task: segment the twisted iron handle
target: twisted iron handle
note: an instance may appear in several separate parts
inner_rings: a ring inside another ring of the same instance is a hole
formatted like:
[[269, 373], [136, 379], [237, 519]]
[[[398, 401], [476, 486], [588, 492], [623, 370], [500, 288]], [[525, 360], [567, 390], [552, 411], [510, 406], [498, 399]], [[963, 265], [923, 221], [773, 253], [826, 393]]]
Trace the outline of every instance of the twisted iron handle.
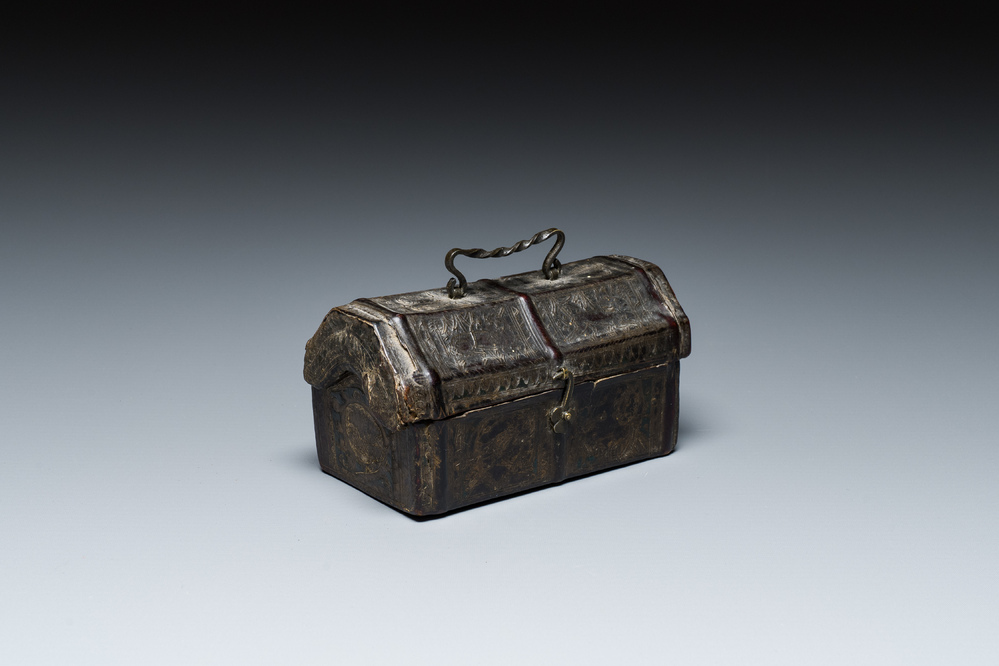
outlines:
[[537, 233], [529, 239], [520, 241], [511, 247], [500, 247], [488, 252], [480, 248], [468, 249], [454, 248], [447, 253], [445, 259], [445, 266], [455, 277], [450, 279], [447, 284], [447, 290], [450, 298], [455, 299], [464, 297], [467, 284], [465, 276], [454, 267], [454, 257], [458, 254], [472, 258], [487, 258], [508, 256], [515, 252], [519, 252], [535, 244], [545, 241], [553, 235], [557, 236], [555, 243], [544, 259], [542, 266], [542, 271], [547, 279], [553, 280], [559, 277], [561, 264], [556, 258], [563, 246], [565, 237], [563, 232], [555, 227]]

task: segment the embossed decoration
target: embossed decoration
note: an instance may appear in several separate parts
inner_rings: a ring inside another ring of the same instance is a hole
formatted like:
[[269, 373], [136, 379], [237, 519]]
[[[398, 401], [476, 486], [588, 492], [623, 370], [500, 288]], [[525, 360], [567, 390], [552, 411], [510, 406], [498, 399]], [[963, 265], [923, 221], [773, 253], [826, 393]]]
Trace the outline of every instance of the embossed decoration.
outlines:
[[546, 357], [545, 349], [534, 332], [534, 325], [528, 322], [518, 300], [511, 299], [491, 305], [443, 312], [433, 315], [413, 315], [409, 318], [413, 329], [426, 343], [421, 346], [431, 364], [441, 369], [443, 377], [457, 377], [472, 373], [480, 373], [494, 366], [502, 366], [512, 358], [533, 359]]
[[663, 327], [662, 316], [657, 307], [650, 308], [647, 287], [640, 283], [638, 276], [633, 274], [619, 276], [589, 285], [582, 285], [571, 289], [534, 296], [533, 300], [545, 326], [556, 345], [563, 349], [598, 346], [610, 341], [620, 341], [624, 335], [633, 332], [655, 331]]
[[387, 440], [383, 431], [368, 409], [361, 403], [351, 403], [346, 406], [343, 413], [343, 428], [338, 443], [345, 455], [345, 466], [360, 474], [374, 474], [386, 468], [387, 450]]
[[312, 387], [317, 449], [322, 469], [388, 504], [412, 515], [431, 515], [608, 468], [669, 453], [676, 442], [679, 360], [690, 352], [690, 325], [663, 274], [654, 264], [614, 254], [560, 265], [554, 257], [562, 243], [562, 232], [552, 229], [509, 247], [493, 250], [452, 250], [447, 256], [502, 257], [554, 236], [558, 239], [538, 271], [468, 284], [455, 268], [452, 288], [360, 299], [330, 311], [306, 348], [305, 377]]
[[451, 453], [449, 460], [450, 486], [453, 497], [463, 503], [481, 501], [506, 492], [513, 492], [535, 486], [538, 478], [548, 478], [551, 473], [554, 452], [553, 437], [543, 432], [545, 423], [526, 407], [528, 418], [520, 419], [526, 415], [501, 408], [480, 411], [469, 417], [454, 420]]
[[341, 390], [330, 394], [328, 427], [332, 446], [326, 459], [326, 463], [345, 475], [365, 477], [370, 485], [384, 492], [389, 492], [391, 484], [391, 464], [388, 432], [378, 421], [366, 403], [363, 390], [354, 386], [346, 386]]

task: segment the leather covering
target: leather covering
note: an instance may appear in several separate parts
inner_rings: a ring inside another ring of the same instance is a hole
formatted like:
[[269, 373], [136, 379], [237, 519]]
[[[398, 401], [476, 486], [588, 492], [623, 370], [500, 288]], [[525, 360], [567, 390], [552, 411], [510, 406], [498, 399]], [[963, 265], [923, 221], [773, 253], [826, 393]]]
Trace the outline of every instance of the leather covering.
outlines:
[[450, 299], [444, 289], [357, 300], [331, 310], [306, 346], [304, 378], [315, 388], [324, 389], [342, 384], [360, 385], [367, 395], [369, 408], [384, 427], [393, 432], [415, 422], [439, 420], [563, 387], [565, 381], [555, 378], [559, 367], [570, 369], [578, 382], [593, 381], [664, 364], [690, 355], [690, 324], [661, 270], [651, 263], [613, 254], [565, 264], [558, 279], [548, 280], [538, 271], [468, 284], [465, 298]]

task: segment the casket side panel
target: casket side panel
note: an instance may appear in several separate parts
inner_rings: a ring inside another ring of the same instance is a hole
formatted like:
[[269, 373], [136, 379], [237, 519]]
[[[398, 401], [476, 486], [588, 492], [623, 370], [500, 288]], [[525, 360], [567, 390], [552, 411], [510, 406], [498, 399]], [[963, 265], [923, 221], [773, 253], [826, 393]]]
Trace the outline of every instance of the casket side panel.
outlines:
[[445, 452], [446, 497], [449, 509], [492, 499], [554, 482], [561, 478], [561, 457], [563, 438], [552, 431], [548, 419], [548, 411], [560, 398], [558, 392], [554, 391], [474, 411], [440, 422], [444, 433], [442, 448]]
[[579, 385], [577, 390], [574, 411], [567, 439], [566, 464], [566, 477], [572, 477], [666, 454], [672, 451], [676, 440], [678, 375], [679, 363], [675, 361], [665, 365]]
[[319, 462], [323, 471], [349, 483], [370, 495], [387, 502], [394, 502], [395, 492], [393, 441], [392, 434], [381, 424], [370, 410], [363, 390], [355, 386], [345, 386], [334, 389], [313, 389], [313, 398]]

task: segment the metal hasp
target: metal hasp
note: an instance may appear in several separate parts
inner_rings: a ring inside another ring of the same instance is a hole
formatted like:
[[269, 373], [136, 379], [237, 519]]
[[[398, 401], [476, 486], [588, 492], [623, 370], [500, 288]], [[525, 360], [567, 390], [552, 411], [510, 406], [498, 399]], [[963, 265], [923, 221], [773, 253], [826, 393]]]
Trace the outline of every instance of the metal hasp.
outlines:
[[561, 403], [550, 411], [549, 416], [553, 431], [559, 434], [565, 433], [572, 416], [572, 412], [568, 409], [568, 405], [571, 400], [574, 386], [574, 378], [572, 372], [563, 367], [559, 371], [554, 377], [555, 380], [564, 379], [566, 384]]
[[[607, 255], [561, 264], [556, 257], [566, 238], [561, 230], [550, 228], [512, 246], [492, 250], [456, 248], [446, 253], [445, 265], [454, 276], [445, 288], [356, 300], [331, 310], [306, 346], [304, 375], [312, 390], [317, 451], [321, 469], [404, 513], [420, 516], [434, 515], [672, 452], [677, 436], [680, 359], [690, 354], [690, 324], [660, 268], [651, 263], [623, 255]], [[479, 258], [507, 256], [554, 237], [555, 242], [537, 271], [468, 283], [453, 264], [457, 255]]]

